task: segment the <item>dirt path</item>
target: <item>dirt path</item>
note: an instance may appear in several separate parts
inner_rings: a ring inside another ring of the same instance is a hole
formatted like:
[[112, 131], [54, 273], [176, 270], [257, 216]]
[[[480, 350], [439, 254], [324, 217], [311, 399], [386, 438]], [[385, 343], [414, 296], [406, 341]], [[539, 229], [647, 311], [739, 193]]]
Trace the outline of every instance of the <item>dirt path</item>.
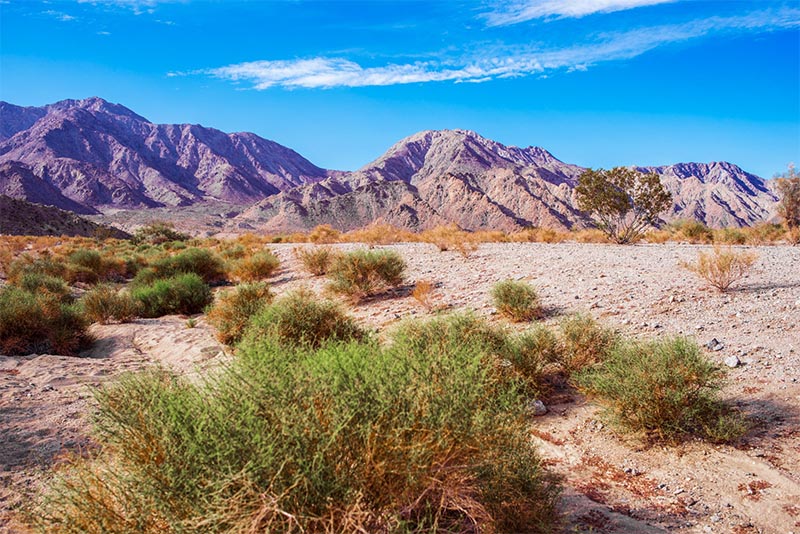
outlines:
[[[670, 448], [646, 447], [618, 435], [598, 421], [597, 408], [572, 391], [550, 400], [548, 414], [533, 421], [532, 434], [549, 465], [565, 476], [565, 532], [800, 533], [800, 273], [800, 247], [756, 247], [759, 260], [752, 274], [730, 293], [721, 295], [678, 266], [681, 261], [695, 259], [699, 246], [686, 245], [620, 246], [563, 243], [559, 244], [485, 244], [468, 259], [424, 244], [402, 244], [394, 247], [408, 260], [408, 281], [427, 280], [438, 284], [436, 302], [457, 309], [472, 309], [498, 323], [488, 295], [493, 282], [508, 278], [529, 280], [536, 286], [549, 315], [547, 322], [555, 323], [566, 314], [584, 311], [626, 334], [636, 336], [691, 335], [703, 344], [715, 337], [725, 348], [707, 354], [717, 362], [735, 354], [743, 364], [731, 370], [725, 394], [751, 416], [758, 426], [738, 448], [695, 443]], [[62, 452], [88, 446], [86, 435], [91, 404], [90, 388], [123, 372], [158, 363], [185, 373], [204, 372], [225, 357], [202, 318], [192, 330], [181, 317], [168, 317], [125, 325], [92, 327], [98, 341], [86, 359], [44, 355], [18, 358], [0, 357], [0, 531], [5, 513], [20, 502], [22, 493], [36, 489], [41, 471], [53, 464]], [[429, 314], [405, 289], [390, 298], [378, 299], [352, 308], [352, 313], [366, 324], [382, 330], [404, 317]], [[284, 266], [273, 281], [277, 294], [302, 285], [321, 290], [326, 282], [303, 273], [291, 252], [294, 245], [275, 245]]]

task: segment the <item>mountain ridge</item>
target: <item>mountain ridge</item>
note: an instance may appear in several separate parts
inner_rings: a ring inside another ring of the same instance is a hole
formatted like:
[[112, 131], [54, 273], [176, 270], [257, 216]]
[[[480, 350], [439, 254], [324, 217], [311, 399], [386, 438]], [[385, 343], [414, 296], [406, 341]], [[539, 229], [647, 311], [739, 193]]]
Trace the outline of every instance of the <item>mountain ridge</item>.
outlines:
[[[122, 105], [93, 97], [80, 100], [64, 100], [41, 107], [22, 107], [0, 101], [0, 187], [19, 197], [91, 213], [110, 208], [133, 209], [188, 206], [198, 203], [220, 201], [245, 206], [231, 224], [268, 231], [290, 231], [328, 223], [347, 230], [379, 220], [414, 230], [452, 222], [468, 230], [493, 229], [512, 231], [532, 225], [562, 229], [587, 226], [588, 219], [577, 207], [573, 190], [584, 167], [561, 161], [542, 146], [509, 147], [470, 130], [423, 130], [396, 142], [382, 155], [353, 172], [322, 169], [289, 148], [249, 132], [228, 133], [196, 124], [155, 124]], [[777, 198], [764, 180], [726, 161], [635, 167], [644, 172], [656, 172], [673, 195], [674, 205], [664, 219], [691, 217], [712, 226], [747, 226], [771, 218]]]

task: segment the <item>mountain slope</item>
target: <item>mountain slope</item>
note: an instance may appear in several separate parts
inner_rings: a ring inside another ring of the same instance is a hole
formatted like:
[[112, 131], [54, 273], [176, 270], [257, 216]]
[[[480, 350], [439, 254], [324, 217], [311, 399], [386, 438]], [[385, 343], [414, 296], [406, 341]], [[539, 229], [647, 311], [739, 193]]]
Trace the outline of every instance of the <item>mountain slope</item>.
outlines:
[[0, 163], [15, 161], [28, 165], [34, 174], [59, 190], [68, 198], [89, 208], [107, 206], [134, 208], [187, 205], [206, 200], [217, 200], [240, 203], [251, 203], [284, 190], [323, 179], [328, 173], [290, 149], [250, 133], [230, 134], [197, 125], [156, 125], [122, 106], [95, 97], [83, 100], [66, 100], [41, 108], [22, 108], [4, 103], [0, 109], [0, 122], [6, 125], [2, 134], [11, 136], [0, 142]]
[[97, 224], [87, 220], [69, 211], [62, 210], [51, 206], [44, 206], [9, 197], [4, 195], [0, 195], [0, 235], [29, 235], [80, 236], [87, 237], [108, 236], [123, 239], [131, 236], [116, 228]]

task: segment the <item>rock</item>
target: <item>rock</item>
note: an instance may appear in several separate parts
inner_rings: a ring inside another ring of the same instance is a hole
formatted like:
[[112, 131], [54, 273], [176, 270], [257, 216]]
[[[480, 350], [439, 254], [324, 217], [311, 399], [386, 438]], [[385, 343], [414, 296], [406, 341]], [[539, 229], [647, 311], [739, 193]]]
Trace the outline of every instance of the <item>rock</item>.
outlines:
[[721, 342], [719, 341], [715, 338], [714, 338], [704, 345], [710, 350], [715, 351], [720, 351], [725, 348], [725, 345]]
[[725, 358], [724, 362], [727, 367], [734, 368], [738, 367], [741, 363], [739, 359], [736, 355], [732, 355], [726, 358]]
[[672, 493], [675, 495], [679, 495], [685, 492], [686, 491], [682, 488], [678, 488]]
[[529, 402], [527, 407], [529, 412], [534, 416], [541, 416], [547, 414], [548, 410], [544, 403], [540, 400], [534, 400]]

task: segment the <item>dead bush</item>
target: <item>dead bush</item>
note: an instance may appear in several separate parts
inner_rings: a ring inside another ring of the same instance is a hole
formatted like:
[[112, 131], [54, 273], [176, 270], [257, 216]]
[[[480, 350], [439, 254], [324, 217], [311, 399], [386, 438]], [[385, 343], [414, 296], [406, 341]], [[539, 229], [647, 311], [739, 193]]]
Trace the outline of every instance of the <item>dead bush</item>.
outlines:
[[683, 267], [695, 273], [714, 287], [723, 292], [728, 290], [732, 284], [746, 276], [757, 259], [757, 254], [747, 251], [737, 251], [729, 247], [714, 246], [711, 252], [699, 252], [696, 262], [681, 262]]

